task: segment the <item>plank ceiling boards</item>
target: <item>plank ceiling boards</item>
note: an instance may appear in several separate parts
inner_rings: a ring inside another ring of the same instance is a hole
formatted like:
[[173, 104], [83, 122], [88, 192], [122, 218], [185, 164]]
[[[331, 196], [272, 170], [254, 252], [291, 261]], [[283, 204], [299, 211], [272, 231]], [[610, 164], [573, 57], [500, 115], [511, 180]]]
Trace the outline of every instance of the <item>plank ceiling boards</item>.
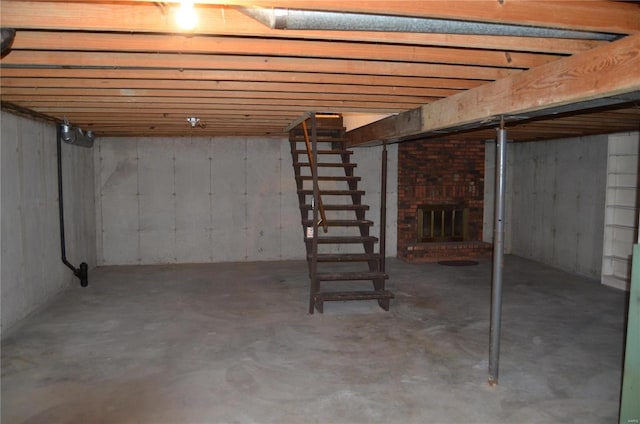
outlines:
[[[2, 0], [0, 27], [17, 29], [12, 48], [0, 61], [2, 108], [56, 120], [67, 118], [72, 124], [105, 136], [252, 135], [283, 135], [285, 126], [307, 111], [383, 114], [411, 114], [411, 110], [434, 110], [460, 97], [482, 91], [492, 98], [512, 98], [512, 92], [496, 93], [507, 82], [563, 63], [569, 57], [577, 61], [597, 50], [602, 63], [630, 62], [639, 54], [640, 3], [605, 0], [575, 1], [517, 0], [429, 1], [238, 0], [210, 0], [197, 2], [198, 25], [188, 34], [175, 25], [176, 3], [111, 0], [28, 1]], [[613, 35], [613, 40], [484, 35], [364, 31], [274, 30], [240, 11], [239, 7], [262, 7], [444, 19], [485, 23], [521, 25]], [[620, 110], [599, 110], [587, 115], [565, 114], [524, 123], [511, 122], [510, 139], [527, 140], [638, 129], [639, 109], [633, 101], [618, 106]], [[465, 103], [464, 110], [482, 116], [485, 100]], [[479, 127], [479, 132], [463, 132], [462, 137], [482, 137], [493, 132]], [[567, 68], [579, 80], [589, 60], [578, 68]], [[192, 129], [185, 119], [199, 116], [203, 124]], [[636, 41], [626, 42], [625, 59], [615, 47], [628, 38]], [[451, 121], [459, 120], [456, 110], [443, 110]], [[539, 96], [534, 90], [523, 96]], [[551, 76], [562, 82], [561, 73]]]

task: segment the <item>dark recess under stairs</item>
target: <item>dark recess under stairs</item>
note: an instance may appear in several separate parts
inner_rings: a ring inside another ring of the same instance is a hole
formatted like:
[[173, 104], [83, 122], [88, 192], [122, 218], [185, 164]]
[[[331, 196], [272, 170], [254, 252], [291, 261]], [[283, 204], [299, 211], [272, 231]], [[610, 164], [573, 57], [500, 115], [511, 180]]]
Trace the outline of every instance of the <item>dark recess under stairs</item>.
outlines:
[[[373, 249], [379, 239], [370, 235], [370, 229], [373, 224], [365, 215], [370, 206], [362, 204], [363, 191], [358, 189], [360, 178], [353, 174], [357, 164], [351, 162], [352, 151], [346, 149], [345, 129], [340, 115], [311, 115], [290, 128], [289, 135], [305, 244], [309, 268], [310, 286], [309, 313], [323, 312], [323, 302], [330, 301], [376, 300], [380, 306], [388, 312], [390, 300], [395, 296], [384, 287], [388, 276], [385, 272], [384, 257]], [[355, 253], [347, 246], [362, 245], [362, 252]], [[314, 184], [317, 184], [318, 196], [314, 198]], [[355, 282], [371, 282], [364, 286]], [[386, 151], [382, 164], [386, 163]], [[317, 177], [313, 177], [315, 168]], [[382, 172], [386, 172], [385, 164]]]

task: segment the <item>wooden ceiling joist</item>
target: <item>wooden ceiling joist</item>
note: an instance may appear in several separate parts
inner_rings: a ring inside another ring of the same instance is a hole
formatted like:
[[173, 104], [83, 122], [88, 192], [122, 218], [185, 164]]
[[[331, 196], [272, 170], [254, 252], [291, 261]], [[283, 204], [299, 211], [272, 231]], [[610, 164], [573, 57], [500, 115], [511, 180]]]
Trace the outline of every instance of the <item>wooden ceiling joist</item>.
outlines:
[[[597, 50], [607, 52], [619, 44], [601, 40], [482, 35], [355, 31], [273, 30], [242, 12], [237, 6], [259, 6], [463, 20], [627, 35], [640, 32], [640, 3], [603, 0], [573, 1], [521, 0], [394, 1], [332, 0], [198, 0], [196, 6], [199, 18], [197, 27], [188, 35], [177, 28], [174, 17], [177, 3], [160, 3], [150, 0], [3, 0], [0, 26], [17, 29], [12, 51], [1, 59], [0, 92], [3, 108], [53, 119], [74, 118], [74, 124], [93, 129], [98, 135], [158, 135], [191, 134], [184, 124], [186, 116], [199, 116], [211, 123], [202, 134], [275, 134], [304, 112], [316, 110], [339, 113], [398, 113], [397, 137], [422, 130], [426, 118], [446, 126], [470, 120], [502, 110], [498, 104], [517, 111], [526, 97], [532, 99], [534, 109], [554, 96], [568, 97], [563, 88], [592, 70], [589, 66], [602, 66], [608, 79], [619, 77], [606, 71], [607, 63], [596, 62], [533, 81], [533, 90], [521, 90], [512, 83], [531, 71], [547, 69], [570, 54], [573, 59]], [[582, 119], [529, 122], [517, 133], [527, 138], [540, 138], [537, 131], [559, 134], [628, 128], [637, 115], [620, 113], [614, 117], [597, 114], [592, 121]], [[597, 90], [610, 82], [593, 79]], [[591, 87], [586, 84], [572, 88], [590, 93]], [[467, 126], [465, 136], [473, 134]]]
[[[360, 85], [356, 86], [343, 84], [282, 83], [245, 81], [239, 82], [226, 81], [162, 80], [130, 79], [96, 79], [89, 82], [92, 86], [101, 89], [124, 90], [131, 90], [129, 94], [135, 90], [167, 90], [166, 87], [171, 87], [171, 90], [177, 90], [174, 94], [179, 97], [181, 91], [191, 90], [196, 92], [188, 92], [187, 95], [202, 96], [207, 93], [210, 97], [214, 91], [220, 95], [227, 95], [248, 94], [252, 92], [267, 92], [275, 96], [285, 96], [281, 93], [304, 93], [310, 96], [336, 94], [390, 96], [406, 96], [408, 100], [417, 100], [421, 97], [445, 97], [461, 91], [450, 89], [384, 86]], [[87, 80], [66, 78], [39, 78], [35, 80], [31, 78], [9, 77], [3, 76], [1, 82], [7, 94], [12, 93], [11, 89], [15, 89], [14, 93], [19, 93], [21, 89], [38, 90], [44, 95], [48, 94], [48, 89], [79, 89], [87, 86]], [[389, 101], [393, 102], [393, 97], [389, 97]]]
[[25, 50], [48, 51], [70, 51], [157, 53], [171, 53], [190, 54], [263, 56], [268, 57], [298, 57], [383, 61], [408, 61], [426, 63], [459, 64], [465, 65], [471, 63], [481, 66], [526, 69], [556, 60], [558, 55], [512, 52], [503, 52], [484, 49], [468, 49], [422, 46], [412, 46], [381, 44], [373, 46], [361, 43], [334, 41], [328, 43], [324, 41], [268, 39], [235, 37], [170, 36], [164, 35], [96, 33], [79, 36], [72, 32], [20, 31], [17, 35], [12, 47], [14, 51]]
[[163, 98], [181, 100], [189, 102], [230, 99], [236, 100], [241, 99], [249, 102], [273, 99], [275, 104], [280, 101], [303, 101], [353, 103], [382, 103], [404, 107], [408, 105], [420, 105], [437, 99], [433, 97], [396, 95], [360, 94], [346, 94], [326, 92], [279, 92], [261, 91], [193, 90], [169, 89], [137, 89], [133, 88], [113, 89], [91, 88], [40, 88], [8, 87], [3, 90], [3, 97], [8, 101], [16, 100], [13, 96], [23, 96], [38, 98], [38, 100], [45, 100], [49, 97], [53, 100], [66, 97], [71, 101], [85, 101], [93, 99], [101, 101], [108, 101], [112, 99], [123, 101], [146, 101]]
[[540, 116], [564, 106], [582, 103], [586, 109], [586, 102], [628, 94], [636, 97], [640, 92], [640, 33], [617, 41], [605, 46], [526, 71], [522, 73], [457, 94], [396, 116], [390, 117], [349, 132], [351, 144], [356, 145], [385, 140], [397, 140], [432, 134], [494, 125], [502, 115], [515, 120], [521, 120], [533, 115]]
[[486, 81], [475, 79], [464, 79], [429, 77], [371, 75], [322, 73], [252, 71], [212, 70], [147, 69], [110, 69], [46, 68], [8, 68], [4, 67], [1, 74], [3, 83], [8, 78], [38, 78], [32, 85], [38, 85], [40, 80], [45, 81], [51, 78], [55, 78], [59, 81], [66, 79], [77, 79], [85, 82], [85, 86], [93, 84], [94, 79], [111, 81], [115, 84], [121, 79], [146, 81], [153, 80], [160, 80], [177, 82], [182, 80], [204, 82], [212, 82], [229, 83], [233, 82], [264, 83], [326, 84], [347, 85], [356, 89], [362, 85], [381, 87], [405, 88], [435, 88], [457, 90], [473, 88]]
[[415, 76], [494, 80], [522, 71], [514, 69], [492, 67], [408, 62], [395, 62], [363, 60], [249, 56], [152, 53], [118, 53], [104, 52], [97, 54], [89, 52], [31, 51], [13, 51], [2, 60], [3, 66], [13, 67], [22, 66], [73, 67], [79, 68], [88, 67], [146, 69], [160, 68], [167, 69], [198, 69], [266, 71], [335, 73], [345, 74]]
[[[235, 10], [232, 6], [257, 7], [276, 7], [298, 9], [424, 17], [561, 28], [626, 34], [640, 31], [640, 22], [636, 19], [639, 5], [630, 3], [612, 6], [610, 1], [604, 0], [541, 1], [514, 0], [499, 2], [495, 0], [458, 0], [454, 2], [443, 0], [418, 1], [408, 0], [380, 1], [294, 0], [198, 0], [198, 12], [205, 24], [200, 25], [196, 30], [205, 31], [224, 26], [229, 20], [241, 33], [243, 27], [258, 27], [254, 21]], [[88, 27], [105, 30], [172, 32], [167, 29], [177, 30], [172, 21], [172, 10], [167, 11], [155, 5], [153, 0], [134, 2], [124, 0], [92, 4], [92, 9], [82, 0], [44, 1], [27, 1], [3, 0], [3, 9], [10, 26], [18, 28], [34, 25], [44, 28], [84, 29]], [[32, 19], [25, 19], [25, 14], [32, 15]], [[212, 8], [206, 4], [221, 6]]]
[[[450, 34], [416, 34], [380, 32], [326, 31], [279, 31], [270, 29], [230, 7], [199, 7], [200, 22], [207, 23], [199, 26], [196, 32], [200, 34], [304, 39], [311, 40], [335, 40], [376, 43], [388, 43], [412, 45], [447, 46], [496, 50], [531, 52], [545, 52], [559, 54], [571, 54], [593, 48], [604, 43], [594, 40], [556, 39]], [[7, 0], [3, 2], [3, 25], [15, 28], [27, 29], [31, 28], [57, 30], [108, 31], [137, 31], [151, 33], [181, 32], [175, 27], [171, 16], [167, 16], [166, 11], [150, 3], [128, 4], [124, 3], [107, 5], [101, 4], [84, 4], [45, 2], [29, 2]], [[120, 17], [118, 19], [104, 19], [111, 15]], [[25, 14], [30, 17], [25, 20]]]

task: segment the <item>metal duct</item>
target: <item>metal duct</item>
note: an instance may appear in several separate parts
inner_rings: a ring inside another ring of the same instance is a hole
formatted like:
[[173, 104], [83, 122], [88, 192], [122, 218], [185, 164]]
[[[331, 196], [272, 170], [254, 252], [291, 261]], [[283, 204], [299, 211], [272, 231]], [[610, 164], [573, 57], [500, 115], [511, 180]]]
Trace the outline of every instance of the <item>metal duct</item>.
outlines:
[[240, 7], [242, 12], [273, 29], [308, 30], [374, 31], [391, 32], [430, 33], [507, 36], [551, 38], [585, 39], [610, 41], [619, 38], [617, 34], [568, 30], [540, 27], [442, 19], [397, 16], [303, 10], [279, 8], [250, 8]]
[[10, 50], [16, 35], [16, 30], [11, 28], [0, 28], [1, 43], [1, 47], [0, 56], [4, 57]]
[[69, 144], [77, 145], [83, 147], [91, 148], [93, 145], [95, 137], [94, 133], [91, 131], [87, 131], [86, 133], [81, 129], [72, 127], [69, 123], [60, 124], [60, 132], [62, 141]]

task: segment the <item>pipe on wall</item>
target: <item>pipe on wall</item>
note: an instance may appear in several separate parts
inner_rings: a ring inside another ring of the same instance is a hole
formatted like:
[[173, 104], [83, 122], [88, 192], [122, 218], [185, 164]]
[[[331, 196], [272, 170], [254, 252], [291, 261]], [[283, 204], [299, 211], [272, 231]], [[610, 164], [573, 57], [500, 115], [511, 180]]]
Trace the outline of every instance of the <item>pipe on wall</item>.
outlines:
[[63, 140], [69, 144], [73, 144], [89, 148], [93, 146], [94, 136], [91, 131], [84, 133], [80, 128], [74, 128], [66, 122], [61, 124], [56, 124], [57, 134], [56, 140], [57, 146], [57, 167], [59, 210], [59, 221], [61, 252], [61, 259], [64, 265], [68, 267], [79, 280], [82, 287], [88, 287], [88, 264], [85, 262], [80, 263], [78, 268], [69, 262], [66, 256], [66, 245], [64, 215], [63, 187], [62, 168], [62, 150], [61, 145]]

